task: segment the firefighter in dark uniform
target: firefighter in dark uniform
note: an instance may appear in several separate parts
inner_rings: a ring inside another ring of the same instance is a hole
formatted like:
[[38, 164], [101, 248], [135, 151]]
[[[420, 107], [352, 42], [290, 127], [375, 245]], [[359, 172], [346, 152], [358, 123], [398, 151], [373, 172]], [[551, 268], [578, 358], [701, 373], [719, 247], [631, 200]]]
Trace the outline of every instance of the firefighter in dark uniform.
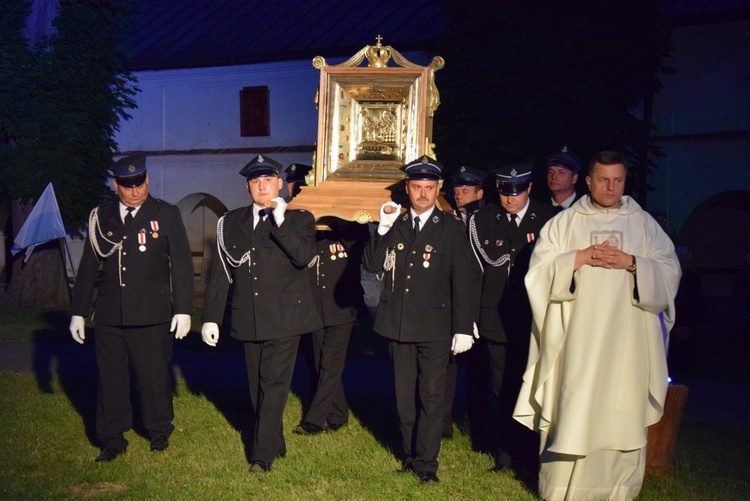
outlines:
[[96, 432], [103, 448], [95, 462], [109, 462], [126, 451], [128, 443], [123, 434], [132, 428], [129, 365], [133, 370], [138, 383], [143, 424], [149, 435], [151, 451], [162, 451], [168, 447], [168, 439], [173, 430], [172, 384], [169, 369], [173, 348], [172, 331], [179, 340], [189, 332], [193, 293], [193, 268], [191, 252], [179, 208], [148, 195], [149, 180], [144, 158], [125, 157], [114, 164], [110, 171], [119, 200], [105, 203], [90, 213], [88, 232], [72, 298], [71, 334], [77, 342], [84, 343], [84, 317], [88, 315], [93, 291], [99, 278], [95, 311], [95, 343], [99, 382], [96, 416]]
[[[446, 197], [454, 208], [453, 214], [461, 218], [467, 227], [468, 236], [468, 221], [471, 215], [484, 205], [484, 191], [483, 186], [486, 176], [485, 172], [474, 167], [462, 165], [450, 178], [450, 185], [446, 190]], [[457, 383], [458, 371], [457, 357], [451, 353], [446, 371], [446, 381], [442, 430], [441, 434], [443, 438], [453, 438], [453, 418], [452, 411]], [[471, 356], [475, 356], [472, 349]]]
[[287, 454], [282, 425], [283, 414], [290, 388], [300, 335], [320, 328], [322, 323], [315, 306], [307, 270], [308, 264], [315, 255], [315, 223], [313, 215], [303, 210], [286, 210], [286, 203], [279, 195], [283, 182], [280, 176], [281, 165], [270, 158], [259, 155], [241, 169], [240, 174], [246, 178], [253, 205], [227, 212], [217, 223], [217, 248], [206, 293], [206, 302], [202, 338], [209, 346], [215, 346], [219, 337], [219, 325], [222, 321], [230, 284], [234, 285], [232, 302], [231, 335], [243, 343], [252, 405], [255, 419], [250, 454], [250, 472], [268, 472], [274, 460]]
[[440, 448], [445, 375], [449, 355], [467, 351], [473, 344], [473, 324], [477, 318], [481, 269], [467, 239], [461, 220], [436, 209], [442, 166], [426, 155], [402, 167], [407, 176], [406, 191], [410, 201], [410, 209], [400, 215], [400, 205], [387, 201], [381, 208], [379, 225], [364, 250], [364, 269], [371, 273], [382, 272], [385, 282], [374, 324], [374, 331], [387, 338], [394, 367], [396, 398], [404, 453], [403, 470], [415, 472], [423, 483], [437, 483], [438, 456]]
[[[504, 167], [495, 173], [501, 207], [492, 204], [485, 206], [472, 216], [469, 223], [470, 238], [484, 269], [483, 275], [479, 329], [480, 335], [479, 342], [486, 345], [489, 361], [494, 408], [488, 413], [495, 418], [484, 432], [495, 442], [491, 446], [495, 453], [495, 471], [510, 467], [512, 457], [519, 467], [529, 466], [523, 460], [521, 448], [524, 444], [524, 428], [513, 421], [512, 412], [520, 388], [527, 359], [529, 334], [531, 327], [531, 313], [524, 282], [534, 244], [542, 227], [553, 215], [552, 211], [528, 197], [531, 190], [531, 169], [527, 164]], [[469, 388], [483, 386], [479, 378], [486, 379], [487, 375], [472, 370], [468, 372]], [[532, 436], [532, 458], [535, 464], [538, 454]], [[472, 422], [472, 433], [481, 433], [474, 424], [483, 422], [481, 418]]]
[[545, 201], [544, 205], [552, 208], [554, 213], [558, 213], [569, 207], [583, 195], [575, 190], [581, 168], [580, 164], [576, 158], [571, 154], [566, 146], [560, 150], [548, 156], [546, 160], [547, 172], [547, 185], [551, 195], [550, 198]]
[[317, 253], [309, 269], [315, 301], [324, 326], [312, 333], [312, 345], [315, 379], [312, 403], [294, 432], [311, 436], [327, 430], [335, 431], [348, 423], [349, 411], [342, 381], [342, 377], [349, 342], [359, 313], [365, 310], [361, 280], [360, 267], [363, 248], [370, 235], [368, 226], [339, 219], [332, 219], [328, 221], [329, 230], [318, 230], [316, 237]]

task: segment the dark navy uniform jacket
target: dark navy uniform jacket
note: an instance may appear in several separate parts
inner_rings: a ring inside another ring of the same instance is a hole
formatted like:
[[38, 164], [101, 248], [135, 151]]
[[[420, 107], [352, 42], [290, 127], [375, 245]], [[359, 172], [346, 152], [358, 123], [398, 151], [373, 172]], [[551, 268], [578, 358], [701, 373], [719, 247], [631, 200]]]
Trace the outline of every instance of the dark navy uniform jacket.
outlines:
[[364, 311], [363, 289], [360, 270], [363, 248], [370, 235], [367, 225], [350, 222], [340, 222], [335, 232], [318, 232], [316, 245], [318, 258], [310, 269], [310, 277], [317, 308], [325, 326], [338, 325], [355, 321], [360, 311]]
[[[192, 309], [193, 289], [193, 262], [186, 232], [178, 207], [148, 196], [126, 231], [120, 215], [118, 201], [107, 202], [98, 207], [99, 230], [96, 236], [101, 251], [106, 254], [115, 250], [108, 258], [98, 258], [91, 244], [92, 234], [87, 235], [73, 293], [72, 315], [87, 316], [95, 283], [100, 278], [95, 305], [96, 321], [113, 326], [143, 326], [169, 322], [174, 314], [190, 314]], [[122, 242], [121, 254], [112, 247], [118, 242]], [[103, 268], [99, 274], [100, 260]]]
[[[444, 340], [456, 333], [472, 334], [473, 323], [477, 321], [481, 278], [481, 269], [466, 237], [466, 229], [461, 220], [435, 208], [415, 239], [413, 235], [413, 223], [409, 211], [399, 217], [386, 235], [373, 234], [365, 249], [364, 266], [369, 273], [383, 272], [385, 281], [374, 326], [376, 332], [390, 339], [408, 342], [424, 342]], [[395, 256], [394, 269], [384, 270], [384, 261], [388, 253]]]
[[[502, 207], [492, 204], [485, 206], [472, 216], [477, 235], [471, 235], [472, 244], [476, 247], [484, 268], [482, 284], [480, 325], [480, 336], [498, 342], [513, 342], [528, 343], [531, 325], [531, 314], [524, 282], [534, 244], [542, 227], [553, 215], [550, 209], [530, 199], [530, 204], [518, 229], [509, 221], [507, 214]], [[509, 262], [499, 266], [492, 266], [488, 261], [495, 261], [505, 254], [509, 254]]]
[[259, 221], [257, 228], [253, 229], [253, 205], [231, 211], [224, 216], [223, 235], [225, 249], [236, 262], [249, 251], [250, 259], [236, 268], [231, 266], [223, 252], [218, 249], [212, 261], [211, 276], [207, 289], [204, 322], [222, 323], [230, 283], [225, 270], [229, 270], [234, 286], [232, 302], [231, 335], [242, 341], [262, 341], [306, 333], [322, 327], [322, 322], [315, 306], [307, 268], [316, 251], [315, 242], [315, 220], [311, 213], [301, 210], [286, 210], [284, 221], [280, 228], [276, 226], [270, 214], [265, 221]]

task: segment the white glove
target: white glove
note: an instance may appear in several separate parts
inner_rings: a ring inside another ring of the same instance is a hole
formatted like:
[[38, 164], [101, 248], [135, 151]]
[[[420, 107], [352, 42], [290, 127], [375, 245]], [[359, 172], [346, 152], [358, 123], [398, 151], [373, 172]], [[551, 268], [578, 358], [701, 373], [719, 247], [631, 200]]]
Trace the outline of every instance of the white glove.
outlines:
[[452, 340], [451, 351], [455, 355], [468, 351], [472, 346], [474, 342], [472, 335], [455, 333]]
[[272, 211], [275, 223], [277, 227], [280, 227], [284, 221], [287, 204], [282, 197], [277, 197], [272, 199], [277, 205]]
[[191, 323], [191, 319], [190, 315], [186, 314], [175, 314], [172, 319], [171, 323], [170, 332], [175, 332], [175, 338], [180, 339], [184, 338], [188, 333], [190, 329]]
[[478, 329], [477, 324], [475, 321], [473, 324], [473, 335], [475, 339], [479, 339], [480, 336], [479, 333]]
[[215, 347], [219, 337], [219, 328], [217, 323], [211, 322], [207, 322], [202, 324], [201, 332], [202, 338], [205, 343], [210, 346]]
[[85, 339], [85, 326], [84, 317], [76, 315], [73, 315], [71, 318], [69, 329], [74, 340], [80, 344], [83, 344]]
[[[392, 201], [388, 201], [381, 206], [379, 217], [379, 224], [377, 230], [378, 234], [384, 235], [388, 232], [395, 221], [401, 214], [401, 206]], [[385, 212], [385, 207], [393, 207], [396, 209], [391, 213], [389, 214]]]

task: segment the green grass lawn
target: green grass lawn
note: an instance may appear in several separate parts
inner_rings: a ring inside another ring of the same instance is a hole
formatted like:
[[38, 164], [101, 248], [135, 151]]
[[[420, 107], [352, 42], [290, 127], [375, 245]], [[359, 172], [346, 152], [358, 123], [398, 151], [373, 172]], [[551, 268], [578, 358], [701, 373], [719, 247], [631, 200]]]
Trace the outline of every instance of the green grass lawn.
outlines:
[[[512, 475], [487, 473], [493, 462], [489, 456], [472, 452], [468, 439], [461, 435], [445, 443], [441, 453], [440, 484], [422, 487], [415, 476], [398, 472], [400, 464], [392, 453], [355, 419], [336, 433], [307, 437], [290, 433], [301, 417], [301, 402], [295, 395], [291, 397], [284, 417], [288, 454], [275, 462], [270, 474], [249, 474], [241, 433], [232, 423], [247, 409], [241, 395], [225, 394], [222, 405], [228, 418], [206, 396], [193, 394], [182, 384], [178, 385], [175, 398], [176, 428], [169, 447], [164, 453], [151, 453], [147, 440], [131, 431], [125, 436], [131, 443], [125, 456], [107, 464], [96, 464], [92, 461], [99, 451], [87, 438], [87, 429], [94, 415], [82, 417], [81, 412], [93, 412], [93, 405], [82, 397], [93, 396], [94, 379], [67, 379], [63, 386], [56, 377], [47, 392], [40, 391], [32, 374], [2, 373], [0, 377], [0, 498], [5, 499], [201, 499], [430, 499], [535, 499]], [[233, 410], [231, 396], [238, 398]]]
[[[452, 440], [444, 441], [440, 456], [440, 484], [422, 486], [414, 475], [399, 473], [400, 464], [391, 447], [399, 442], [396, 415], [391, 398], [359, 391], [350, 395], [353, 413], [348, 426], [335, 433], [309, 437], [290, 433], [303, 414], [300, 396], [291, 393], [284, 420], [288, 454], [275, 462], [269, 474], [249, 474], [244, 444], [248, 441], [249, 397], [241, 387], [203, 387], [178, 379], [175, 394], [175, 429], [169, 448], [163, 453], [150, 453], [148, 441], [133, 430], [126, 435], [131, 444], [126, 454], [110, 464], [94, 464], [93, 459], [99, 452], [92, 439], [96, 385], [95, 374], [73, 370], [70, 363], [50, 367], [49, 374], [0, 372], [0, 499], [279, 499], [329, 500], [472, 499], [530, 500], [538, 497], [510, 472], [490, 473], [491, 456], [473, 451], [469, 439], [457, 430]], [[662, 500], [747, 499], [750, 489], [747, 451], [750, 447], [750, 425], [747, 420], [741, 423], [683, 423], [678, 439], [675, 461], [676, 473], [673, 477], [648, 476], [639, 499]], [[31, 341], [70, 341], [67, 332], [67, 314], [59, 312], [1, 312], [0, 338]], [[355, 356], [383, 357], [378, 345], [365, 336], [354, 342]], [[200, 334], [191, 332], [187, 347], [200, 346]]]

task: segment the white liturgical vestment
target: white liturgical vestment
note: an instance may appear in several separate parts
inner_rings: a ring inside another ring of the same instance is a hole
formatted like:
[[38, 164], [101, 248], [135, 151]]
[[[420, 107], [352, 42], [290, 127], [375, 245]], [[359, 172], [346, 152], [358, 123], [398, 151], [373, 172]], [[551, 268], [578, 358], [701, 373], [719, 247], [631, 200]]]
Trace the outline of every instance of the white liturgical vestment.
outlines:
[[[661, 419], [668, 383], [666, 352], [669, 331], [674, 323], [674, 301], [681, 273], [672, 242], [656, 221], [630, 197], [623, 195], [619, 209], [602, 210], [594, 207], [588, 195], [545, 224], [536, 243], [525, 280], [533, 315], [529, 359], [514, 414], [516, 420], [542, 435], [541, 452], [586, 457], [595, 451], [633, 451], [645, 447], [648, 426]], [[609, 269], [584, 265], [574, 272], [576, 251], [606, 241], [636, 258], [637, 276], [623, 269]], [[540, 493], [544, 494], [544, 480], [540, 474]], [[618, 476], [614, 473], [611, 481], [617, 483]]]

